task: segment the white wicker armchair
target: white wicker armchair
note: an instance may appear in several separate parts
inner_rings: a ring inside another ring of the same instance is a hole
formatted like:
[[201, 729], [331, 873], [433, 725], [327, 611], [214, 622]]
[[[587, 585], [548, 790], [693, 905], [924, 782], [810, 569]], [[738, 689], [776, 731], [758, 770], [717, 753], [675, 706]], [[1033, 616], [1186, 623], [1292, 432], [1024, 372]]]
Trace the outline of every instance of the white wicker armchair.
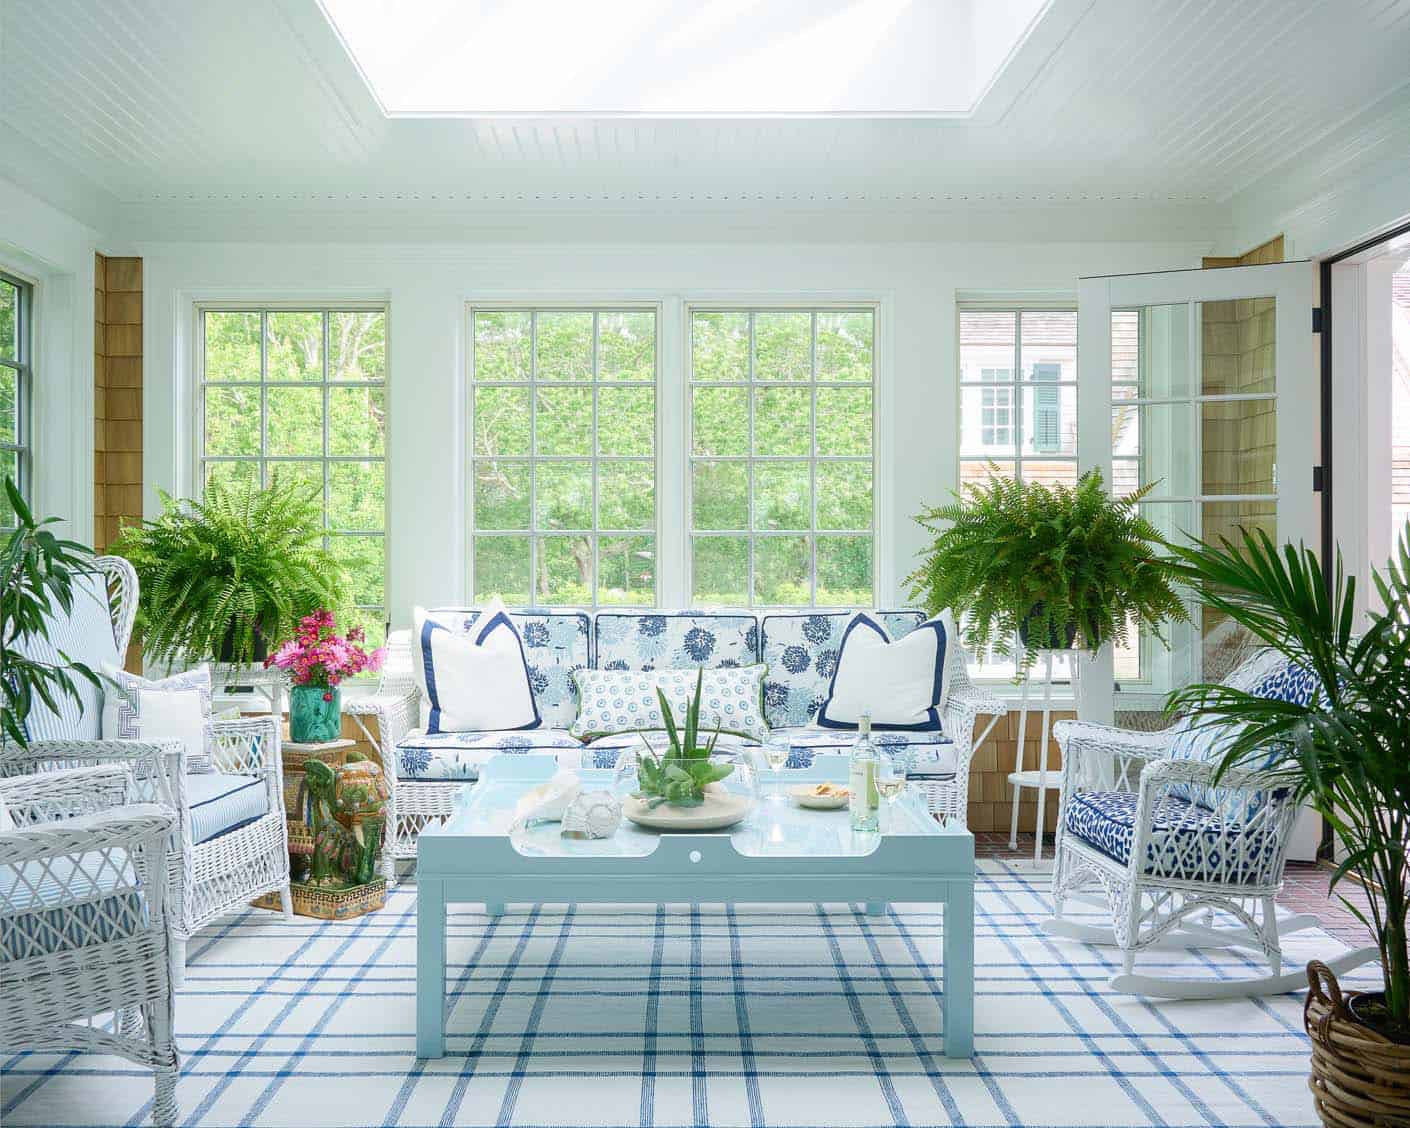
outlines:
[[[1053, 878], [1053, 919], [1044, 925], [1049, 933], [1098, 944], [1113, 944], [1123, 952], [1123, 972], [1110, 981], [1114, 990], [1158, 997], [1203, 998], [1281, 993], [1305, 985], [1305, 973], [1282, 974], [1281, 935], [1318, 924], [1310, 915], [1279, 917], [1276, 909], [1293, 825], [1299, 814], [1284, 777], [1266, 771], [1229, 770], [1215, 788], [1216, 760], [1170, 758], [1181, 727], [1152, 732], [1124, 730], [1085, 722], [1064, 721], [1053, 730], [1064, 757]], [[1258, 953], [1269, 963], [1270, 975], [1254, 978], [1190, 980], [1135, 974], [1136, 953], [1151, 947], [1237, 947]], [[1110, 914], [1110, 931], [1065, 919], [1065, 906], [1072, 901], [1100, 906]], [[1375, 957], [1373, 948], [1332, 960], [1339, 973]], [[1229, 679], [1247, 678], [1247, 670], [1268, 674], [1267, 655], [1256, 655]]]
[[167, 1127], [176, 1121], [177, 1057], [173, 1039], [173, 988], [170, 967], [167, 889], [168, 849], [176, 814], [167, 806], [131, 803], [136, 788], [131, 771], [123, 766], [103, 766], [52, 772], [0, 780], [0, 797], [17, 826], [0, 834], [0, 1031], [4, 1051], [73, 1051], [115, 1054], [155, 1070], [154, 1124]]
[[[123, 740], [63, 739], [32, 740], [27, 747], [0, 744], [0, 777], [103, 764], [124, 764], [131, 768], [140, 799], [172, 804], [177, 818], [169, 868], [173, 964], [179, 983], [184, 965], [186, 942], [205, 925], [224, 914], [245, 908], [250, 901], [269, 892], [279, 892], [285, 915], [292, 917], [287, 836], [284, 806], [279, 722], [271, 716], [215, 722], [213, 760], [218, 772], [259, 778], [265, 797], [264, 812], [256, 818], [206, 839], [195, 822], [198, 805], [190, 793], [193, 779], [182, 743]], [[137, 579], [129, 563], [119, 557], [99, 557], [96, 561], [113, 591], [113, 629], [119, 655], [125, 652], [132, 630], [137, 600]], [[82, 661], [86, 655], [75, 653], [69, 656]]]

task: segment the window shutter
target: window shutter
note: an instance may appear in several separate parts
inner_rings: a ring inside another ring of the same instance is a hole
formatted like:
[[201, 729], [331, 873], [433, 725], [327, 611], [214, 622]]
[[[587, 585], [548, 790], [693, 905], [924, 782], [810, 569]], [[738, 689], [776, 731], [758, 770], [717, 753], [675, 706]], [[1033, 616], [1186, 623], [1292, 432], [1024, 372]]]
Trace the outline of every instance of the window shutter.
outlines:
[[[1034, 391], [1034, 448], [1041, 453], [1056, 453], [1061, 447], [1061, 424], [1060, 391], [1057, 386], [1037, 386]], [[1033, 382], [1038, 385], [1056, 385], [1061, 375], [1061, 366], [1057, 363], [1035, 363], [1033, 370]]]

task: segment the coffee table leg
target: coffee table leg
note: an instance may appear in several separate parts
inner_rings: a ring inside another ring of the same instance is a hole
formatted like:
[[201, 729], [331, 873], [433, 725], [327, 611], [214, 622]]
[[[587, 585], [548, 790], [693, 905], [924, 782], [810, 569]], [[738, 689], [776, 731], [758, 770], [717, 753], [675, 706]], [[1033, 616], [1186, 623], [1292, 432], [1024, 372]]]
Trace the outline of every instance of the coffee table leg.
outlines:
[[444, 1056], [446, 929], [446, 915], [443, 881], [422, 879], [418, 874], [417, 889], [417, 989], [416, 999], [417, 1055], [421, 1058], [438, 1058]]
[[967, 1058], [973, 1055], [974, 955], [973, 890], [972, 883], [957, 881], [946, 883], [943, 929], [945, 1056], [952, 1058]]
[[491, 918], [502, 916], [504, 911], [504, 902], [486, 902], [486, 914]]
[[867, 916], [878, 917], [885, 916], [887, 909], [887, 902], [865, 902], [865, 912]]

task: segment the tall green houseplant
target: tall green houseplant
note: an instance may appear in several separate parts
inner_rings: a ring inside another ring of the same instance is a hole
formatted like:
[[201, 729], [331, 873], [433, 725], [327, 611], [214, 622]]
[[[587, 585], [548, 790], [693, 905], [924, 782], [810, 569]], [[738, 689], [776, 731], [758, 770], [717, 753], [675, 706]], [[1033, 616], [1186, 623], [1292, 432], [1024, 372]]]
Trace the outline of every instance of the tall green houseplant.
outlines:
[[339, 563], [324, 547], [319, 492], [305, 483], [276, 481], [267, 488], [225, 484], [211, 480], [201, 501], [182, 501], [161, 492], [164, 511], [158, 518], [124, 528], [112, 550], [132, 562], [140, 582], [138, 624], [146, 657], [157, 663], [215, 659], [246, 665], [295, 632], [300, 618], [321, 608], [347, 613], [348, 577]]
[[[949, 608], [963, 625], [965, 642], [973, 651], [1010, 655], [1014, 637], [1022, 633], [1033, 648], [1098, 647], [1106, 643], [1126, 644], [1131, 627], [1140, 625], [1162, 639], [1162, 623], [1187, 621], [1187, 611], [1172, 586], [1172, 570], [1157, 529], [1139, 513], [1137, 504], [1151, 487], [1116, 498], [1106, 493], [1099, 470], [1084, 473], [1074, 487], [1017, 481], [995, 473], [987, 483], [969, 483], [953, 503], [923, 511], [917, 521], [936, 536], [908, 581], [910, 593], [933, 615]], [[1026, 647], [1019, 673], [1030, 670], [1036, 655]]]
[[0, 562], [0, 744], [9, 741], [26, 748], [28, 742], [23, 723], [37, 699], [57, 713], [64, 698], [79, 702], [76, 677], [100, 686], [100, 674], [60, 652], [61, 664], [32, 657], [31, 639], [47, 639], [53, 611], [60, 608], [65, 614], [72, 612], [75, 576], [93, 570], [91, 551], [79, 543], [57, 537], [49, 527], [57, 521], [56, 517], [37, 521], [11, 478], [4, 478], [3, 491], [15, 519], [15, 529], [7, 536]]
[[1323, 692], [1306, 705], [1261, 697], [1223, 685], [1195, 684], [1171, 695], [1170, 709], [1203, 713], [1207, 724], [1227, 730], [1229, 741], [1218, 772], [1240, 765], [1264, 768], [1271, 748], [1286, 751], [1279, 766], [1299, 800], [1309, 802], [1333, 827], [1346, 854], [1330, 878], [1333, 888], [1353, 873], [1369, 893], [1369, 916], [1346, 897], [1343, 902], [1372, 932], [1380, 950], [1384, 981], [1384, 998], [1356, 1011], [1357, 1018], [1394, 1041], [1410, 1046], [1410, 934], [1407, 930], [1410, 885], [1410, 527], [1385, 572], [1373, 574], [1381, 607], [1371, 609], [1359, 634], [1355, 577], [1344, 577], [1339, 557], [1330, 589], [1314, 552], [1288, 545], [1280, 551], [1266, 534], [1244, 532], [1238, 546], [1222, 538], [1219, 544], [1177, 548], [1182, 575], [1197, 587], [1203, 602], [1231, 617], [1265, 644], [1317, 676]]

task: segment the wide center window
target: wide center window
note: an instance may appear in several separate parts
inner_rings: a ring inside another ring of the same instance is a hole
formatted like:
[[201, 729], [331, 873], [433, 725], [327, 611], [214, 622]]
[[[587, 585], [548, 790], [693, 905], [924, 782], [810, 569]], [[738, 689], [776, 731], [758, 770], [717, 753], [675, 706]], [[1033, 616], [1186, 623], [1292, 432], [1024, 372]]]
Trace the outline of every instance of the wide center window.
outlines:
[[689, 314], [690, 499], [689, 504], [691, 596], [694, 603], [760, 606], [869, 606], [873, 603], [875, 567], [874, 458], [875, 311], [870, 308], [761, 309], [694, 307]]
[[654, 308], [551, 309], [475, 308], [471, 309], [472, 510], [472, 590], [476, 601], [497, 594], [510, 603], [652, 606], [658, 602], [656, 478], [657, 314]]

